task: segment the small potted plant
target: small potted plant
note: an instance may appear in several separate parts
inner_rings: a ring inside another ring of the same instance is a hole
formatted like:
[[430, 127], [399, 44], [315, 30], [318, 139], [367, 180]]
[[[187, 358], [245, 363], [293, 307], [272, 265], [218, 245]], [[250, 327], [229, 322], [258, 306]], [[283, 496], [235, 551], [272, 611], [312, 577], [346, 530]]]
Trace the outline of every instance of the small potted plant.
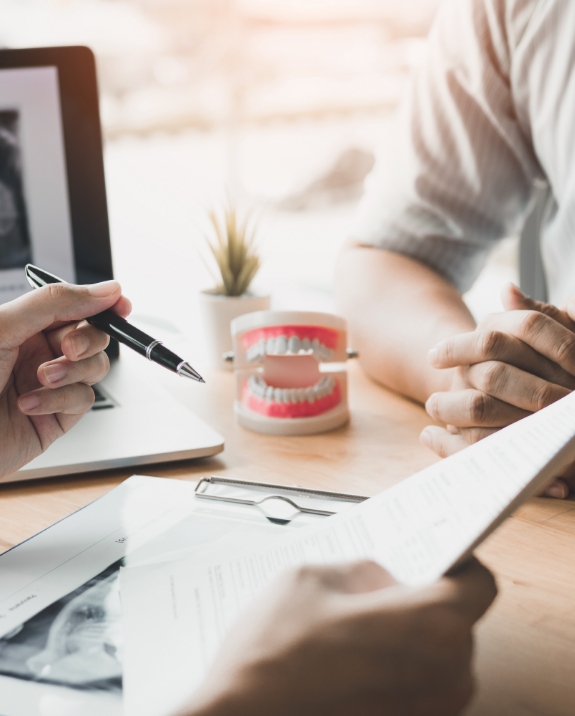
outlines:
[[223, 360], [223, 355], [232, 349], [230, 325], [233, 319], [246, 313], [270, 309], [270, 295], [261, 296], [252, 294], [249, 289], [252, 281], [260, 267], [260, 259], [255, 243], [257, 223], [250, 213], [241, 219], [236, 208], [229, 200], [220, 215], [213, 211], [208, 214], [210, 222], [210, 232], [205, 238], [217, 270], [217, 274], [207, 265], [216, 283], [215, 288], [201, 292], [200, 296], [202, 313], [210, 361], [213, 367], [223, 369], [231, 369], [231, 364]]

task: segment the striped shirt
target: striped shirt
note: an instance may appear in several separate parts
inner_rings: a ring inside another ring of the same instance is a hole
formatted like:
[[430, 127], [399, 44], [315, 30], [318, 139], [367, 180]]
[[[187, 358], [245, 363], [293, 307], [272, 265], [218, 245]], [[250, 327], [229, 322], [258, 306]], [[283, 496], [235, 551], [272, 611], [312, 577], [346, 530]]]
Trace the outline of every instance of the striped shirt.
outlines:
[[372, 175], [368, 178], [354, 237], [361, 243], [405, 254], [429, 265], [464, 292], [472, 285], [492, 248], [501, 238], [519, 233], [533, 196], [535, 180], [548, 181], [553, 200], [542, 231], [541, 248], [550, 300], [558, 304], [575, 292], [575, 0], [447, 0], [439, 11], [430, 34], [426, 55], [398, 117], [398, 135], [394, 150], [379, 158]]

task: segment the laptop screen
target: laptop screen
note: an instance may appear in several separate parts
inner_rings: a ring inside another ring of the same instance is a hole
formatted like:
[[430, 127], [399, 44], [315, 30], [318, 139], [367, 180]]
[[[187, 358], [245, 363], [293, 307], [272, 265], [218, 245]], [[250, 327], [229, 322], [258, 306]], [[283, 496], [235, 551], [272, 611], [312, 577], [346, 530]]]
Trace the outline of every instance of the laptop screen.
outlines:
[[24, 277], [23, 267], [29, 262], [39, 265], [69, 281], [74, 281], [76, 277], [65, 153], [58, 70], [55, 66], [0, 68], [0, 303], [12, 300], [30, 289]]

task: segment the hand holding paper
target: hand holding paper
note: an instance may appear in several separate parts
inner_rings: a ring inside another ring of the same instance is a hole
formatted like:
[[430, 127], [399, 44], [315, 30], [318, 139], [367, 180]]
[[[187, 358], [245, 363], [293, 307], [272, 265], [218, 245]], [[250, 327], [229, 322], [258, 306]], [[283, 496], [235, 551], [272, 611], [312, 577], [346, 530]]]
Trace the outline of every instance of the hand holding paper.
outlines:
[[287, 569], [305, 565], [324, 565], [371, 558], [386, 568], [396, 581], [415, 588], [433, 584], [455, 565], [469, 559], [474, 548], [519, 505], [551, 481], [575, 456], [575, 392], [545, 409], [436, 464], [358, 506], [319, 523], [246, 548], [232, 546], [176, 563], [122, 570], [121, 583], [126, 643], [124, 679], [126, 716], [164, 716], [198, 688], [210, 668], [228, 631], [271, 581]]
[[382, 713], [392, 716], [408, 713], [423, 716], [448, 716], [459, 713], [469, 700], [473, 686], [470, 643], [472, 625], [480, 618], [495, 596], [495, 584], [489, 572], [475, 561], [457, 576], [445, 578], [430, 587], [412, 589], [397, 585], [387, 572], [371, 561], [336, 567], [305, 567], [283, 575], [253, 604], [227, 636], [204, 685], [191, 702], [179, 712], [179, 716], [208, 716], [246, 714], [253, 716], [331, 716], [366, 713]]

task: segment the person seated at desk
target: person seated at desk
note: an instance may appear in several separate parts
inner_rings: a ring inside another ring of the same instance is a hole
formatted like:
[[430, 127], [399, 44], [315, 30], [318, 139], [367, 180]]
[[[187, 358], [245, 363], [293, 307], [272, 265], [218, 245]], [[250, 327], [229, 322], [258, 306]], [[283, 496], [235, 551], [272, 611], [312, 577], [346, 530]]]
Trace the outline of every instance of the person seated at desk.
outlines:
[[[575, 3], [569, 0], [448, 0], [440, 9], [431, 32], [426, 55], [398, 119], [400, 132], [393, 156], [382, 157], [369, 180], [353, 240], [341, 252], [337, 274], [338, 298], [363, 366], [374, 379], [426, 405], [429, 415], [447, 427], [430, 426], [422, 432], [422, 441], [444, 457], [561, 398], [575, 388], [575, 208], [575, 86], [573, 82]], [[552, 302], [564, 310], [529, 299], [511, 285], [503, 292], [504, 312], [490, 316], [477, 326], [462, 297], [480, 272], [491, 249], [504, 237], [515, 235], [525, 217], [538, 179], [551, 187], [553, 203], [542, 235], [542, 251]], [[558, 480], [546, 492], [555, 497], [566, 497], [569, 485]]]
[[[455, 574], [424, 588], [408, 588], [394, 583], [389, 574], [375, 563], [366, 562], [330, 567], [307, 567], [284, 575], [251, 609], [228, 636], [206, 682], [179, 716], [292, 716], [384, 715], [389, 716], [456, 716], [472, 697], [472, 627], [493, 601], [497, 590], [491, 574], [475, 560]], [[48, 448], [86, 413], [95, 398], [90, 386], [102, 379], [110, 366], [104, 351], [110, 338], [81, 319], [109, 308], [126, 317], [131, 307], [116, 281], [83, 287], [64, 284], [47, 286], [0, 307], [0, 479], [5, 478]]]

